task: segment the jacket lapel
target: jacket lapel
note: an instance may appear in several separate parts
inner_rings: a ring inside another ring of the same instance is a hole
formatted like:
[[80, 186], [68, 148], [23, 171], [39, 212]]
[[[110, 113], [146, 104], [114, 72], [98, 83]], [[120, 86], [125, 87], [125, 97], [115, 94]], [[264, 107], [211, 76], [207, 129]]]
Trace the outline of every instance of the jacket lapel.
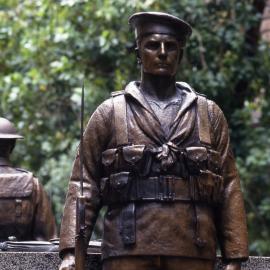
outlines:
[[180, 145], [190, 134], [193, 131], [196, 120], [195, 119], [196, 113], [193, 105], [197, 100], [197, 96], [195, 92], [186, 88], [184, 89], [179, 85], [177, 86], [181, 88], [182, 94], [182, 104], [180, 109], [171, 125], [169, 136], [169, 140], [174, 142], [176, 145]]
[[159, 121], [157, 117], [146, 100], [141, 92], [138, 87], [140, 82], [130, 82], [125, 89], [125, 94], [127, 98], [131, 98], [133, 102], [128, 102], [129, 106], [138, 125], [144, 132], [147, 135], [154, 141], [158, 144], [162, 144], [166, 141], [164, 132]]
[[[197, 99], [197, 95], [193, 91], [186, 89], [181, 89], [182, 93], [182, 98], [183, 98], [181, 107], [179, 111], [176, 116], [176, 117], [172, 123], [173, 126], [176, 122], [179, 122], [179, 120], [189, 108]], [[180, 86], [178, 85], [177, 85], [178, 87]], [[180, 88], [182, 88], [181, 85]]]

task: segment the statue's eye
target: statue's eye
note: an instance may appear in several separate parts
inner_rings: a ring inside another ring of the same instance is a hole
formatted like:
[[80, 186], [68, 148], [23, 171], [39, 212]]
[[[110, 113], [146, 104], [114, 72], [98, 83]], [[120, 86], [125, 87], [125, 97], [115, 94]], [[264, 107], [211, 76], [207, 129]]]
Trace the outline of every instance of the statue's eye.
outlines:
[[160, 45], [160, 43], [158, 42], [153, 41], [149, 41], [145, 44], [145, 48], [151, 50], [155, 50], [159, 49]]
[[177, 50], [177, 44], [174, 42], [167, 42], [166, 41], [165, 46], [168, 51], [172, 51]]

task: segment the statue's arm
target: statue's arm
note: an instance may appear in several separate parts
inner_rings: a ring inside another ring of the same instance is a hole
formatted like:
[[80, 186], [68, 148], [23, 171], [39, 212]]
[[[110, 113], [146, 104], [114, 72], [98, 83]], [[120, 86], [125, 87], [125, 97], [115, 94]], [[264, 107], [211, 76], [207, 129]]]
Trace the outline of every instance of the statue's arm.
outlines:
[[35, 208], [36, 206], [35, 212], [34, 225], [33, 232], [33, 236], [35, 240], [49, 240], [57, 237], [57, 229], [54, 215], [52, 211], [51, 203], [46, 192], [43, 187], [39, 182], [37, 178], [34, 178], [35, 194]]
[[[102, 207], [99, 189], [99, 183], [102, 171], [101, 170], [101, 154], [106, 148], [111, 137], [110, 130], [111, 132], [111, 118], [112, 110], [109, 102], [100, 105], [91, 117], [86, 127], [84, 134], [83, 155], [84, 155], [83, 174], [84, 195], [86, 196], [86, 205], [85, 214], [86, 218], [85, 222], [86, 226], [86, 238], [88, 242], [93, 230], [100, 208]], [[61, 226], [60, 235], [60, 257], [66, 261], [71, 260], [71, 256], [66, 257], [66, 254], [71, 255], [71, 251], [74, 251], [75, 247], [76, 221], [76, 199], [80, 192], [80, 170], [79, 164], [80, 160], [78, 152], [74, 161], [67, 194]]]
[[229, 262], [225, 270], [240, 269], [240, 262], [246, 260], [248, 257], [248, 243], [246, 217], [242, 192], [241, 193], [240, 181], [233, 154], [230, 145], [230, 140], [227, 122], [222, 112], [215, 103], [210, 103], [209, 110], [211, 118], [211, 122], [213, 133], [213, 140], [215, 143], [216, 150], [221, 153], [221, 172], [224, 179], [224, 189], [221, 202], [217, 207], [215, 214], [216, 218], [216, 225], [218, 238], [221, 251], [224, 260]]
[[64, 253], [63, 258], [63, 259], [59, 268], [59, 270], [75, 270], [75, 257], [74, 252], [70, 251], [69, 253], [68, 251]]
[[241, 262], [235, 261], [237, 262], [232, 262], [228, 263], [225, 267], [225, 270], [241, 270]]

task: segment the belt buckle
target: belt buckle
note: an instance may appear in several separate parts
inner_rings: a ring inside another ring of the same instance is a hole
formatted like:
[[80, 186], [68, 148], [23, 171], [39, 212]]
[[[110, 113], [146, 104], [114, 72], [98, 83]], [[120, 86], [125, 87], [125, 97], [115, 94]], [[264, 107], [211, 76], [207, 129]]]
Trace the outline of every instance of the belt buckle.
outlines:
[[160, 179], [160, 187], [162, 187], [162, 192], [158, 193], [162, 196], [160, 196], [161, 201], [173, 201], [175, 197], [175, 178], [171, 176], [161, 176]]

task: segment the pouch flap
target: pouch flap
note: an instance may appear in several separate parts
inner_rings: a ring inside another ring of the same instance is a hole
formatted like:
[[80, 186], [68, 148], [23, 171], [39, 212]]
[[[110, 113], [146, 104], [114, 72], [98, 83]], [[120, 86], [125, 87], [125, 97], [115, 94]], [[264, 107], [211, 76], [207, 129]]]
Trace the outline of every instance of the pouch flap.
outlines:
[[121, 189], [125, 187], [128, 184], [129, 180], [129, 172], [119, 172], [121, 173], [111, 174], [110, 177], [110, 183], [113, 188], [117, 189]]
[[195, 162], [202, 162], [207, 160], [207, 149], [204, 147], [188, 147], [186, 148], [187, 154], [188, 159], [189, 159]]
[[208, 152], [208, 157], [209, 161], [217, 167], [220, 167], [221, 165], [221, 156], [219, 152], [209, 149]]
[[109, 178], [105, 177], [103, 178], [101, 178], [100, 183], [100, 188], [101, 192], [103, 192], [107, 183], [108, 183]]
[[199, 178], [203, 181], [208, 182], [206, 183], [211, 183], [211, 185], [214, 185], [218, 183], [219, 185], [219, 183], [223, 183], [223, 177], [212, 172], [208, 170], [204, 170], [206, 171], [201, 171], [200, 174]]
[[102, 164], [106, 166], [109, 166], [110, 165], [115, 161], [117, 149], [115, 148], [111, 149], [109, 149], [103, 152], [102, 153]]
[[13, 174], [0, 174], [0, 198], [17, 198], [26, 197], [30, 196], [33, 190], [33, 174], [31, 173], [15, 173]]
[[205, 185], [212, 186], [214, 186], [215, 182], [215, 178], [213, 173], [209, 171], [201, 171], [200, 174], [199, 178], [199, 182]]
[[127, 146], [123, 147], [123, 157], [128, 163], [132, 163], [133, 164], [137, 162], [142, 159], [144, 153], [145, 147], [145, 145], [130, 145], [132, 146]]

